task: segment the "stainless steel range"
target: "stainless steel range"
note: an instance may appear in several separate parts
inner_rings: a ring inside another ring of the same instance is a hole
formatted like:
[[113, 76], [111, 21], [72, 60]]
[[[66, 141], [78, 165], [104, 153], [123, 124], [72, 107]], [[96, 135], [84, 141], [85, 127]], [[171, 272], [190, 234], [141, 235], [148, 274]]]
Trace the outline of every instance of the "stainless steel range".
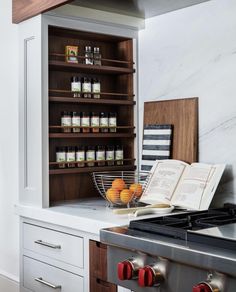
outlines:
[[183, 213], [140, 220], [131, 221], [129, 226], [112, 228], [101, 230], [101, 241], [108, 245], [108, 281], [130, 289], [136, 292], [143, 291], [175, 292], [236, 292], [236, 205], [226, 204], [224, 208], [205, 211]]

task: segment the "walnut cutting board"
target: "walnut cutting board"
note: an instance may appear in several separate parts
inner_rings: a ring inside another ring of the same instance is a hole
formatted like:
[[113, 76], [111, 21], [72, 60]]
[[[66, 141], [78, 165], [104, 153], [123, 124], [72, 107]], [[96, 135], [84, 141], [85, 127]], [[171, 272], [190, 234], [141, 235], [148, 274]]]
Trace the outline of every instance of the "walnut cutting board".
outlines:
[[157, 124], [169, 124], [173, 125], [172, 153], [171, 158], [181, 160], [190, 163], [197, 162], [198, 158], [198, 98], [184, 98], [186, 99], [163, 100], [159, 101], [145, 102], [144, 105], [144, 125]]

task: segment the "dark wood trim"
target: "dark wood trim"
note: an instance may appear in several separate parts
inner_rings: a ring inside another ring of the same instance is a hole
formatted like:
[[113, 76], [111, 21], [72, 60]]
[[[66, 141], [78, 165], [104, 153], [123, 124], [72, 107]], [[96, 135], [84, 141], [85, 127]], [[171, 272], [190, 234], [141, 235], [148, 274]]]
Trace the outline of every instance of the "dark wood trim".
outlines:
[[15, 23], [19, 23], [25, 20], [42, 13], [48, 11], [65, 4], [73, 1], [71, 0], [20, 0], [12, 0], [12, 22]]
[[121, 171], [130, 170], [135, 170], [136, 168], [137, 167], [132, 164], [128, 164], [130, 165], [114, 166], [103, 166], [105, 167], [100, 166], [88, 167], [80, 168], [76, 168], [58, 169], [50, 169], [49, 172], [50, 175], [69, 174], [89, 173], [100, 171], [118, 171], [123, 170]]

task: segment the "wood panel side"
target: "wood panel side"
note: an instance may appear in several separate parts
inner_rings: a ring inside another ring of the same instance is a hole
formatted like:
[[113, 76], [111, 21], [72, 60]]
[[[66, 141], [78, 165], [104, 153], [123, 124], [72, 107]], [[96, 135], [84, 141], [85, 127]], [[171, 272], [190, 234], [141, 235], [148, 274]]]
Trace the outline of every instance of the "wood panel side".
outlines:
[[57, 7], [65, 4], [71, 2], [71, 0], [19, 0], [12, 0], [12, 22], [15, 23], [19, 23], [23, 21], [39, 14], [55, 8]]
[[198, 162], [198, 98], [184, 98], [186, 99], [165, 100], [161, 101], [145, 102], [144, 105], [144, 125], [157, 124], [169, 124], [173, 125], [172, 157], [172, 159], [176, 159], [184, 161], [188, 163]]

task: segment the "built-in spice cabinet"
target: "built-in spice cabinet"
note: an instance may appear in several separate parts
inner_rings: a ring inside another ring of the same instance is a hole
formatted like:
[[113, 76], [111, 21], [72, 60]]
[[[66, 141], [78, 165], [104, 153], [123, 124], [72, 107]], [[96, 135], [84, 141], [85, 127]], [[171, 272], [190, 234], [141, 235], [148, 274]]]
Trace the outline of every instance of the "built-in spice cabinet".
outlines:
[[[114, 36], [55, 27], [56, 26], [49, 26], [49, 84], [49, 186], [50, 204], [60, 201], [65, 201], [97, 196], [97, 192], [94, 188], [91, 177], [91, 172], [95, 171], [124, 170], [133, 170], [135, 167], [134, 144], [135, 137], [134, 114], [134, 107], [135, 103], [134, 99], [133, 78], [134, 71], [133, 48], [133, 41], [131, 38]], [[124, 156], [123, 165], [118, 165], [114, 160], [114, 165], [108, 165], [107, 161], [98, 163], [95, 157], [94, 166], [90, 166], [86, 160], [84, 167], [69, 167], [68, 163], [63, 164], [63, 168], [61, 168], [59, 163], [55, 160], [57, 147], [78, 146], [84, 146], [85, 150], [89, 146], [97, 147], [98, 145], [105, 147], [108, 145], [122, 145], [124, 150]], [[100, 127], [98, 134], [93, 132], [91, 127], [85, 129], [81, 125], [79, 133], [71, 131], [65, 133], [65, 127], [60, 125], [62, 111], [73, 112], [83, 112], [87, 113], [94, 112], [117, 113], [117, 123], [116, 132], [108, 131], [104, 133]], [[71, 90], [71, 80], [73, 76], [78, 76], [82, 81], [84, 77], [91, 79], [99, 79], [101, 83], [101, 87], [100, 98], [93, 98], [93, 93], [91, 98], [84, 97], [82, 92], [80, 97], [73, 97], [74, 93]], [[85, 64], [85, 46], [95, 47], [99, 47], [102, 56], [101, 65], [95, 65]], [[65, 48], [69, 45], [78, 47], [78, 56], [74, 58], [77, 63], [70, 63], [66, 61]]]
[[[47, 207], [67, 201], [100, 196], [93, 185], [91, 173], [95, 171], [134, 170], [136, 166], [136, 106], [136, 71], [135, 67], [136, 43], [136, 32], [131, 28], [107, 26], [98, 23], [94, 24], [82, 21], [41, 15], [20, 24], [20, 53], [22, 57], [20, 67], [20, 167], [20, 202], [41, 207]], [[108, 163], [98, 163], [94, 161], [95, 165], [91, 167], [86, 161], [84, 167], [75, 167], [69, 168], [67, 162], [63, 168], [56, 160], [56, 149], [61, 147], [92, 146], [123, 146], [124, 156], [123, 165]], [[100, 132], [84, 131], [81, 127], [79, 132], [67, 132], [61, 125], [61, 112], [113, 113], [117, 114], [117, 124], [116, 131]], [[94, 98], [75, 97], [71, 89], [71, 79], [74, 76], [100, 80], [101, 86], [100, 98]], [[85, 46], [99, 47], [101, 55], [101, 65], [93, 65], [85, 64]], [[67, 63], [65, 49], [69, 45], [78, 47], [78, 63]]]

